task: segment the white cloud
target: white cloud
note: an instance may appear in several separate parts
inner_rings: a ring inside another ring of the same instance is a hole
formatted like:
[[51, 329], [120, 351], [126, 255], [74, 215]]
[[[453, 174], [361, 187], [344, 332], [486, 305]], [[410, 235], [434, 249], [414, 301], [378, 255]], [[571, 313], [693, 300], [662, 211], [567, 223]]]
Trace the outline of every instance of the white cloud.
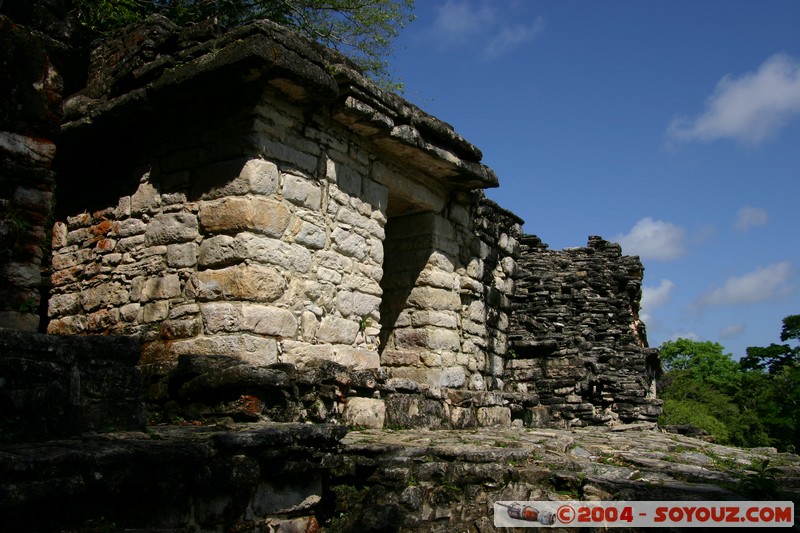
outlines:
[[493, 59], [501, 55], [507, 51], [523, 44], [532, 41], [544, 31], [544, 19], [538, 16], [532, 23], [515, 25], [503, 29], [489, 41], [488, 45], [484, 49], [481, 55], [482, 59], [487, 60]]
[[468, 47], [477, 50], [479, 58], [486, 61], [494, 59], [515, 48], [532, 41], [544, 31], [544, 19], [538, 16], [530, 22], [520, 22], [506, 11], [495, 10], [496, 4], [485, 2], [476, 5], [468, 0], [448, 0], [439, 7], [429, 36], [437, 42], [440, 47], [448, 48], [457, 47]]
[[674, 341], [680, 338], [686, 339], [694, 341], [699, 341], [703, 338], [699, 334], [689, 331], [685, 331], [681, 332], [675, 332], [670, 336], [668, 340]]
[[711, 290], [702, 296], [695, 302], [696, 306], [702, 308], [714, 306], [737, 305], [754, 303], [766, 301], [780, 297], [790, 293], [792, 289], [789, 285], [789, 280], [793, 270], [791, 262], [785, 261], [766, 266], [741, 276], [728, 278], [723, 286]]
[[761, 208], [749, 207], [742, 207], [737, 214], [737, 219], [735, 224], [735, 228], [740, 231], [745, 231], [752, 227], [761, 226], [766, 225], [768, 218], [767, 212]]
[[666, 260], [674, 260], [686, 254], [684, 243], [686, 230], [669, 222], [654, 220], [650, 216], [637, 221], [629, 233], [616, 236], [612, 239], [621, 244], [624, 252], [630, 255], [638, 255], [643, 259]]
[[670, 294], [675, 285], [671, 280], [663, 279], [657, 287], [642, 286], [642, 292], [640, 318], [647, 324], [652, 321], [652, 311], [668, 303], [670, 299]]
[[720, 330], [719, 335], [722, 338], [733, 338], [739, 336], [746, 328], [746, 324], [738, 324], [730, 325]]
[[800, 114], [800, 62], [785, 54], [776, 54], [766, 60], [756, 72], [749, 72], [737, 78], [727, 75], [719, 81], [712, 95], [707, 99], [705, 111], [695, 118], [679, 117], [672, 120], [667, 132], [669, 137], [683, 141], [710, 141], [727, 138], [734, 139], [743, 144], [757, 145], [775, 133], [794, 116]]
[[495, 17], [495, 13], [488, 4], [475, 9], [466, 1], [448, 0], [439, 9], [434, 24], [435, 36], [444, 44], [456, 45], [467, 43], [476, 35], [485, 31], [486, 26], [492, 24]]

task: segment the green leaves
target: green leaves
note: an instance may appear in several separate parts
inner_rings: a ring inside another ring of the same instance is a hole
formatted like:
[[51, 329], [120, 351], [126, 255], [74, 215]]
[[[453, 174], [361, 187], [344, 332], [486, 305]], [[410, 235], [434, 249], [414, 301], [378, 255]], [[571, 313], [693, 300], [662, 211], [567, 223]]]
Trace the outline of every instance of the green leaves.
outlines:
[[[659, 421], [663, 424], [691, 424], [706, 430], [719, 442], [745, 446], [760, 446], [773, 445], [783, 449], [791, 449], [800, 439], [800, 348], [784, 344], [771, 344], [766, 347], [749, 347], [746, 355], [738, 363], [717, 343], [678, 339], [666, 342], [661, 347], [661, 357], [667, 371], [659, 381], [660, 396], [665, 400], [664, 413]], [[800, 340], [800, 315], [792, 315], [783, 319], [782, 341]]]
[[[792, 347], [788, 344], [776, 344], [772, 343], [766, 347], [747, 347], [747, 354], [741, 361], [742, 367], [749, 370], [766, 370], [771, 374], [777, 374], [787, 367], [797, 367], [800, 362], [800, 346]], [[783, 325], [780, 337], [781, 341], [800, 340], [800, 315], [791, 315], [783, 318]]]
[[676, 340], [663, 343], [660, 349], [662, 362], [667, 370], [684, 370], [689, 371], [693, 377], [703, 383], [711, 385], [723, 391], [730, 392], [738, 390], [740, 377], [739, 367], [730, 354], [723, 354], [724, 348], [720, 343], [691, 341], [682, 337]]
[[150, 2], [135, 0], [75, 0], [75, 6], [80, 24], [96, 33], [104, 33], [140, 20], [149, 13]]
[[213, 18], [224, 26], [231, 27], [259, 19], [269, 19], [291, 28], [309, 38], [344, 53], [382, 88], [398, 91], [402, 86], [389, 74], [387, 57], [392, 53], [392, 43], [402, 29], [413, 20], [414, 0], [76, 0], [79, 19], [84, 26], [101, 33], [121, 27], [155, 13], [161, 13], [180, 25]]
[[682, 425], [689, 424], [704, 430], [709, 434], [714, 436], [719, 443], [725, 443], [729, 442], [729, 434], [727, 426], [711, 412], [713, 406], [691, 400], [666, 399], [664, 403], [664, 415], [659, 419], [660, 425]]

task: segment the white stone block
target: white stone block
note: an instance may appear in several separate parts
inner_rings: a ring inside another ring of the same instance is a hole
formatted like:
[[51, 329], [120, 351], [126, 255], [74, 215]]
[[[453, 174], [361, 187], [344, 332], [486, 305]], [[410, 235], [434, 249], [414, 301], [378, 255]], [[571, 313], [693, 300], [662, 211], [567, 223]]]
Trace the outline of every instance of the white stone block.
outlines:
[[347, 399], [346, 405], [343, 414], [343, 420], [348, 426], [355, 427], [363, 427], [380, 429], [383, 428], [386, 412], [383, 400], [368, 398], [353, 397]]
[[511, 410], [507, 407], [493, 406], [491, 407], [480, 407], [477, 411], [477, 418], [479, 426], [509, 426], [511, 423]]
[[185, 268], [195, 266], [197, 262], [197, 244], [192, 242], [187, 243], [168, 245], [166, 257], [168, 266], [176, 268]]
[[292, 312], [286, 309], [270, 306], [266, 306], [254, 304], [245, 304], [242, 306], [243, 328], [249, 331], [264, 335], [274, 336], [288, 338], [294, 338], [297, 333], [298, 323], [296, 318]]
[[181, 292], [181, 283], [177, 274], [170, 274], [163, 276], [155, 277], [146, 279], [142, 288], [141, 295], [141, 302], [147, 302], [153, 300], [176, 298], [180, 296]]
[[236, 238], [243, 246], [245, 256], [261, 263], [267, 263], [279, 266], [292, 271], [303, 273], [310, 270], [312, 263], [310, 251], [306, 247], [296, 244], [292, 244], [267, 237], [262, 237], [247, 233], [241, 233]]
[[145, 234], [145, 244], [148, 246], [163, 245], [174, 243], [185, 242], [194, 240], [199, 234], [197, 217], [191, 213], [180, 212], [176, 213], [160, 214], [154, 216], [149, 222]]
[[335, 344], [353, 344], [359, 331], [359, 326], [358, 322], [333, 316], [327, 316], [322, 319], [321, 324], [317, 333], [317, 341]]
[[435, 374], [435, 380], [433, 385], [444, 388], [461, 388], [464, 384], [466, 380], [466, 375], [464, 369], [460, 367], [450, 367], [442, 370]]
[[232, 332], [240, 331], [243, 327], [242, 306], [237, 303], [218, 303], [207, 303], [199, 305], [207, 333]]
[[246, 163], [242, 169], [239, 177], [247, 183], [251, 192], [267, 195], [271, 195], [277, 191], [279, 185], [280, 177], [278, 169], [274, 163], [260, 159], [252, 159]]
[[[160, 207], [161, 203], [161, 198], [157, 189], [147, 181], [143, 181], [139, 186], [136, 192], [131, 196], [130, 205], [130, 212], [134, 215], [144, 213], [152, 212]], [[149, 179], [149, 172], [142, 179], [144, 180]]]
[[376, 350], [365, 349], [342, 345], [338, 345], [334, 347], [334, 356], [333, 360], [338, 363], [356, 370], [372, 369], [376, 369], [380, 367], [380, 357]]
[[204, 268], [229, 265], [243, 260], [246, 256], [243, 244], [235, 238], [228, 235], [218, 235], [204, 239], [199, 248], [199, 254], [197, 260], [199, 267]]
[[312, 249], [322, 249], [325, 247], [327, 240], [327, 235], [325, 229], [316, 225], [304, 221], [297, 225], [297, 229], [294, 233], [294, 238], [295, 242]]
[[368, 253], [369, 249], [365, 238], [339, 225], [332, 233], [332, 238], [334, 242], [334, 250], [360, 261], [364, 259]]
[[285, 199], [297, 205], [316, 210], [320, 209], [322, 194], [320, 186], [314, 182], [304, 177], [291, 174], [284, 174], [283, 179], [283, 194]]

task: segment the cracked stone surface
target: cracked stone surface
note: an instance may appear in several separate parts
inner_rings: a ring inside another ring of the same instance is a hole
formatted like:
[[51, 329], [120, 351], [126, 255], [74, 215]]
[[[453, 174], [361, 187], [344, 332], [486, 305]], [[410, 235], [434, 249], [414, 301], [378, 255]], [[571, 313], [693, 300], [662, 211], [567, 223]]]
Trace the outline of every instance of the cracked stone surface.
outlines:
[[472, 460], [502, 463], [534, 465], [548, 470], [554, 474], [581, 477], [580, 497], [591, 485], [600, 488], [599, 492], [589, 489], [596, 497], [590, 499], [708, 499], [711, 495], [722, 500], [754, 498], [755, 481], [772, 478], [790, 500], [800, 496], [800, 457], [767, 448], [742, 449], [715, 444], [698, 439], [660, 431], [652, 424], [631, 424], [609, 428], [541, 429], [492, 427], [468, 431], [424, 430], [377, 431], [373, 430], [351, 431], [343, 440], [345, 453], [376, 452], [412, 461], [416, 458], [430, 456], [466, 461]]
[[190, 525], [196, 531], [291, 531], [322, 527], [329, 531], [494, 531], [492, 511], [494, 501], [572, 500], [800, 500], [800, 457], [768, 449], [737, 449], [660, 431], [651, 424], [635, 424], [610, 428], [542, 429], [497, 427], [468, 430], [348, 430], [339, 424], [230, 423], [213, 426], [151, 426], [144, 432], [91, 433], [67, 440], [0, 445], [0, 512], [12, 530], [60, 531], [77, 528], [101, 517], [115, 526], [108, 531], [134, 530], [185, 531]]

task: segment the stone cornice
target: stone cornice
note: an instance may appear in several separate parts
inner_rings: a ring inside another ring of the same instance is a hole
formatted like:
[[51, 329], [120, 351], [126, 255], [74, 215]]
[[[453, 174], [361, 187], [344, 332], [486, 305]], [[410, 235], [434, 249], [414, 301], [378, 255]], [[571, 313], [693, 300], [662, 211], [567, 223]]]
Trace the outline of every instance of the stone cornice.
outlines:
[[210, 24], [180, 29], [164, 17], [154, 16], [136, 26], [123, 30], [102, 43], [93, 51], [88, 86], [65, 101], [64, 135], [79, 134], [87, 128], [105, 127], [145, 112], [162, 113], [172, 111], [161, 107], [164, 103], [188, 94], [212, 105], [215, 98], [236, 98], [243, 92], [269, 86], [282, 92], [292, 101], [313, 111], [324, 107], [330, 110], [331, 117], [388, 156], [402, 157], [405, 163], [447, 186], [462, 189], [479, 189], [499, 186], [498, 178], [492, 170], [481, 163], [482, 152], [455, 132], [451, 125], [437, 119], [395, 94], [382, 90], [361, 74], [350, 60], [341, 54], [312, 42], [272, 22], [260, 21], [223, 33]]

